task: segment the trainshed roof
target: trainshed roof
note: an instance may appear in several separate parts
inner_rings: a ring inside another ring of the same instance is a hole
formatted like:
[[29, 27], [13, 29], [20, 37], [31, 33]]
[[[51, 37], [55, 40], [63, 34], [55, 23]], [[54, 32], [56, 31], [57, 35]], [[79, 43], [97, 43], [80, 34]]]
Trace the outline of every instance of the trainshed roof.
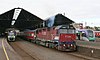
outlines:
[[[33, 26], [33, 28], [38, 25], [42, 23], [44, 21], [42, 19], [33, 14], [22, 8], [15, 8], [13, 9], [12, 9], [0, 15], [0, 29], [2, 30], [3, 28], [3, 30], [7, 28], [14, 27], [20, 29], [32, 28]], [[11, 24], [13, 20], [14, 13], [15, 9], [21, 9], [21, 11], [18, 17], [15, 21], [15, 24], [12, 26]]]

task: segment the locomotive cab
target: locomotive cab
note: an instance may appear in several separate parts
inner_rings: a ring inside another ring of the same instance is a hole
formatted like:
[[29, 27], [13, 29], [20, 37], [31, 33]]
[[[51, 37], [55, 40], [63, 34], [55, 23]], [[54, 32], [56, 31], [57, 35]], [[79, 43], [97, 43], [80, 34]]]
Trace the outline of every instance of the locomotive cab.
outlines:
[[78, 30], [78, 34], [79, 32], [80, 34], [78, 38], [80, 37], [79, 41], [80, 40], [89, 41], [95, 41], [95, 34], [93, 30], [87, 29], [82, 29]]
[[8, 32], [7, 39], [9, 41], [15, 41], [15, 34], [12, 30], [11, 32]]
[[58, 42], [59, 40], [58, 45], [58, 50], [66, 51], [70, 51], [73, 50], [71, 51], [76, 50], [76, 42], [75, 44], [76, 36], [76, 31], [74, 27], [72, 26], [62, 25], [64, 26], [60, 26], [59, 30], [58, 28], [58, 33], [59, 37], [58, 40], [59, 38]]

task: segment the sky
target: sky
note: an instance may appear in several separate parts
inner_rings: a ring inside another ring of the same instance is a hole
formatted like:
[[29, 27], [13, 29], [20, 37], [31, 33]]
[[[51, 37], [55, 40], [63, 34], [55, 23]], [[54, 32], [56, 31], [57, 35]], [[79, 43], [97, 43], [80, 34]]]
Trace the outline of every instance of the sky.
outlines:
[[41, 18], [41, 19], [45, 19], [51, 16], [55, 15], [59, 13], [64, 14], [65, 12], [65, 16], [69, 18], [77, 23], [83, 23], [84, 25], [93, 27], [94, 26], [99, 26], [100, 28], [100, 21], [99, 23], [100, 19], [100, 0], [0, 0], [0, 8], [1, 6], [0, 10], [0, 14], [2, 14], [7, 11], [11, 10], [11, 9], [19, 7], [24, 9]]

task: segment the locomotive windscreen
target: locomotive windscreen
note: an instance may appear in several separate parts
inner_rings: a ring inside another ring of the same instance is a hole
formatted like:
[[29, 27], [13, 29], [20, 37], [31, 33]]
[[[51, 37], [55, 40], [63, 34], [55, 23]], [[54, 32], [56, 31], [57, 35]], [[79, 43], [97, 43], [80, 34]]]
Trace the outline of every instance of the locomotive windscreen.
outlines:
[[87, 30], [87, 31], [89, 35], [89, 37], [93, 37], [94, 35], [93, 36], [93, 31], [89, 30]]
[[75, 30], [73, 26], [69, 25], [62, 25], [62, 26], [59, 31], [61, 33], [66, 33], [71, 34], [75, 33]]
[[59, 32], [62, 33], [74, 34], [75, 32], [75, 30], [73, 29], [60, 29]]

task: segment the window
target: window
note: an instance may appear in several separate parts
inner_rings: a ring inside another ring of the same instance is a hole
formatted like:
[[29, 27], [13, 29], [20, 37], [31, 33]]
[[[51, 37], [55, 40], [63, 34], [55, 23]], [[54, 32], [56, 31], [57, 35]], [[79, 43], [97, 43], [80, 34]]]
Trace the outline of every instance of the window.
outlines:
[[75, 30], [73, 29], [60, 29], [59, 32], [62, 33], [74, 34], [75, 32]]
[[92, 30], [87, 30], [89, 37], [93, 37], [94, 35]]
[[86, 33], [82, 33], [82, 36], [85, 37], [86, 37]]
[[67, 33], [67, 29], [61, 29], [60, 28], [59, 33]]
[[67, 31], [70, 35], [71, 34], [75, 33], [75, 30], [71, 29], [67, 29], [69, 30]]

